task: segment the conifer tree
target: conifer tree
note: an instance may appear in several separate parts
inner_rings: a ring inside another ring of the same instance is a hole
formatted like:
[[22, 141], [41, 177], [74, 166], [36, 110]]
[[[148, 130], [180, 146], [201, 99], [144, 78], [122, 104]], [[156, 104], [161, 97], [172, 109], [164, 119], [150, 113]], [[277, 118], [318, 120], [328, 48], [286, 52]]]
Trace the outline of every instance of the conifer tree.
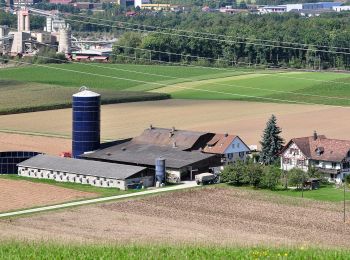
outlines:
[[284, 141], [282, 137], [280, 137], [281, 132], [282, 132], [281, 128], [277, 126], [277, 120], [275, 116], [276, 115], [272, 115], [270, 119], [268, 121], [266, 125], [266, 127], [263, 133], [262, 140], [260, 143], [261, 145], [260, 161], [264, 164], [271, 164], [273, 163], [277, 160], [279, 151], [282, 149]]

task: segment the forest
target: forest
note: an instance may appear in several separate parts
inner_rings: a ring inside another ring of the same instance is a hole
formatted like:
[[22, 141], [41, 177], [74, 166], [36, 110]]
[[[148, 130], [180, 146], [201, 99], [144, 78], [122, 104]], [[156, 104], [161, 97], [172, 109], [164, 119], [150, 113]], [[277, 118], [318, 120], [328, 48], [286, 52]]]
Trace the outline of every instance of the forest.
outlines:
[[[252, 14], [241, 14], [231, 15], [216, 13], [205, 13], [195, 9], [190, 12], [169, 13], [144, 11], [133, 17], [127, 17], [118, 6], [110, 6], [103, 11], [89, 16], [82, 14], [65, 14], [66, 21], [71, 24], [73, 33], [82, 32], [104, 32], [118, 38], [118, 42], [114, 46], [111, 60], [116, 62], [151, 63], [155, 62], [196, 64], [212, 66], [234, 66], [238, 65], [249, 66], [261, 66], [315, 69], [319, 70], [326, 69], [350, 69], [350, 12], [323, 14], [317, 17], [306, 18], [293, 13], [260, 15]], [[16, 20], [13, 16], [0, 11], [0, 23], [15, 27]], [[34, 29], [44, 25], [44, 20], [39, 17], [32, 21]]]

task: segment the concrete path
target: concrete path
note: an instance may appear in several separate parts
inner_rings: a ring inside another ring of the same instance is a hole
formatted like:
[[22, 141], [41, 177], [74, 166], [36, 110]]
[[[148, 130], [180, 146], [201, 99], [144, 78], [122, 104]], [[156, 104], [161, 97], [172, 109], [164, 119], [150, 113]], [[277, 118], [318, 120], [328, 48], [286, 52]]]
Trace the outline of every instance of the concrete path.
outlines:
[[149, 190], [133, 193], [112, 196], [92, 199], [84, 200], [82, 201], [70, 202], [56, 205], [40, 207], [31, 209], [16, 211], [4, 213], [0, 213], [0, 218], [8, 217], [26, 214], [33, 213], [42, 212], [50, 210], [66, 208], [68, 207], [84, 205], [89, 204], [109, 201], [139, 196], [159, 193], [169, 191], [181, 190], [183, 189], [192, 188], [198, 186], [194, 181], [189, 182], [185, 182], [185, 183], [173, 186], [155, 189]]

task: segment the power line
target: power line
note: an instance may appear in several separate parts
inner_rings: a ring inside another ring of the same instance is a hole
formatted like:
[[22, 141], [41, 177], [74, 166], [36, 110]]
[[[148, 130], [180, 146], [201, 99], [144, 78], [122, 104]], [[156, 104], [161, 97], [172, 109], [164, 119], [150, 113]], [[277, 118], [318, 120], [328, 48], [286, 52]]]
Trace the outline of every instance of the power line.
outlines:
[[[217, 34], [205, 32], [201, 32], [188, 30], [173, 28], [148, 25], [133, 23], [115, 20], [115, 21], [111, 20], [93, 17], [89, 17], [89, 19], [112, 22], [116, 22], [121, 24], [125, 24], [134, 26], [145, 27], [158, 30], [166, 30], [183, 32], [188, 33], [193, 33], [205, 35], [210, 36], [215, 36], [220, 37], [242, 39], [256, 41], [269, 42], [282, 44], [297, 45], [314, 47], [321, 48], [326, 48], [339, 49], [350, 50], [350, 48], [346, 47], [333, 46], [321, 45], [316, 45], [312, 44], [302, 43], [283, 41], [269, 40], [256, 38], [252, 38], [236, 36]], [[76, 14], [69, 14], [70, 16], [74, 16], [82, 18], [86, 18], [86, 16], [84, 16]]]
[[[121, 80], [136, 82], [146, 84], [156, 85], [164, 87], [171, 87], [184, 89], [198, 91], [202, 91], [210, 93], [225, 94], [229, 95], [234, 96], [249, 98], [254, 98], [263, 100], [267, 100], [277, 102], [283, 102], [295, 104], [316, 105], [322, 105], [334, 107], [342, 107], [344, 106], [339, 106], [323, 104], [309, 102], [289, 100], [257, 96], [246, 95], [220, 91], [208, 90], [194, 88], [175, 85], [170, 85], [163, 83], [138, 80], [133, 79], [125, 78], [93, 73], [74, 70], [55, 67], [39, 64], [34, 64], [26, 62], [15, 61], [7, 59], [7, 61], [23, 64], [27, 64], [46, 68], [64, 71], [84, 74], [93, 76], [97, 76], [116, 79]], [[242, 86], [236, 85], [212, 83], [216, 85], [231, 86], [242, 88], [260, 90], [265, 90], [263, 89], [258, 89], [251, 87]], [[327, 96], [320, 96], [316, 95], [290, 92], [282, 92], [284, 93], [301, 95], [306, 96], [311, 96], [325, 98]], [[126, 71], [135, 73], [135, 71], [129, 70], [123, 70]], [[173, 77], [175, 79], [187, 79], [183, 78]], [[276, 93], [281, 91], [277, 91], [269, 90]], [[333, 97], [339, 99], [343, 99], [348, 100], [345, 98], [341, 98]], [[98, 66], [105, 69], [106, 67], [102, 66]], [[141, 73], [144, 74], [151, 74], [149, 73]], [[53, 59], [49, 57], [45, 58]], [[6, 59], [1, 58], [5, 61]], [[328, 98], [332, 97], [327, 97]]]
[[[133, 47], [117, 45], [113, 45], [116, 46], [137, 50], [148, 51], [153, 52], [166, 54], [171, 55], [175, 55], [187, 57], [191, 57], [201, 59], [208, 59], [218, 61], [230, 62], [229, 60], [225, 59], [219, 59], [209, 58], [201, 56], [194, 56], [169, 52], [159, 51], [148, 49], [137, 48]], [[286, 78], [303, 80], [321, 82], [334, 83], [341, 84], [350, 85], [350, 83], [328, 80], [322, 80], [306, 78], [294, 77], [287, 76], [281, 75], [274, 73], [273, 76]], [[115, 54], [113, 53], [109, 56], [120, 56], [122, 55]], [[216, 69], [230, 71], [229, 69], [219, 68]], [[149, 60], [145, 58], [144, 58], [140, 58], [138, 59]], [[344, 73], [344, 75], [350, 75], [349, 73]], [[134, 58], [131, 56], [126, 56], [132, 58]], [[248, 63], [253, 65], [255, 64], [253, 63]], [[237, 64], [241, 63], [242, 62], [237, 62]], [[174, 62], [170, 62], [170, 63], [174, 64]], [[242, 64], [248, 64], [243, 62]], [[207, 68], [209, 67], [205, 67], [203, 68]], [[169, 63], [168, 62], [164, 61], [167, 63]], [[196, 67], [195, 65], [192, 66]], [[303, 71], [305, 70], [300, 70]], [[246, 72], [249, 73], [251, 72]]]
[[178, 34], [169, 32], [157, 31], [151, 31], [143, 29], [132, 28], [106, 24], [97, 23], [86, 21], [70, 19], [71, 18], [65, 18], [65, 20], [81, 23], [87, 24], [91, 24], [95, 25], [104, 26], [120, 29], [151, 33], [168, 35], [169, 36], [177, 36], [187, 38], [199, 39], [204, 40], [221, 42], [230, 43], [237, 43], [256, 46], [260, 46], [276, 48], [289, 49], [305, 51], [311, 51], [316, 53], [318, 53], [316, 52], [337, 54], [350, 55], [350, 53], [348, 52], [344, 52], [325, 50], [312, 50], [299, 47], [294, 47], [277, 45], [258, 43], [254, 43], [235, 40], [227, 40], [204, 37], [190, 35], [182, 34]]

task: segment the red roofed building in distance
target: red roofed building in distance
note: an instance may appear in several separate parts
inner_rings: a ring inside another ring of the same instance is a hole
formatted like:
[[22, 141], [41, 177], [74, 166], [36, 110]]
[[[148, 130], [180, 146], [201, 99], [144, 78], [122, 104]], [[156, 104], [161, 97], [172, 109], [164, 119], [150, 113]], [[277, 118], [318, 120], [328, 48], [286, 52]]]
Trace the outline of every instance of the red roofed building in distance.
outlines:
[[346, 140], [330, 139], [323, 135], [318, 135], [315, 131], [313, 136], [294, 138], [290, 140], [280, 153], [281, 163], [281, 169], [288, 170], [295, 168], [300, 168], [306, 172], [310, 167], [314, 167], [324, 174], [327, 179], [332, 182], [340, 183], [345, 175], [349, 174], [350, 170], [350, 141]]

